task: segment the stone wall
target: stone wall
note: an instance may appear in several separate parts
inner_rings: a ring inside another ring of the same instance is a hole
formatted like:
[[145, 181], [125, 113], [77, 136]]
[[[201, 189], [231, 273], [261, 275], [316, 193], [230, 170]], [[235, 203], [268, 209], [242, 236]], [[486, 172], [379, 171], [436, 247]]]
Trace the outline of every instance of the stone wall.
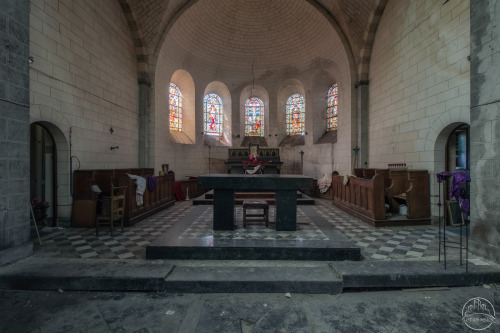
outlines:
[[[64, 135], [69, 143], [70, 128], [72, 154], [79, 159], [81, 168], [91, 169], [100, 168], [125, 168], [138, 166], [138, 132], [139, 128], [138, 101], [138, 69], [132, 37], [122, 10], [118, 1], [104, 1], [32, 0], [30, 20], [30, 52], [34, 59], [30, 69], [31, 98], [31, 122], [45, 122], [55, 125]], [[119, 146], [119, 149], [111, 150], [110, 146]]]
[[29, 207], [30, 206], [29, 189], [29, 72], [29, 0], [0, 0], [0, 7], [0, 70], [0, 264], [21, 258], [31, 253]]
[[415, 0], [409, 1], [389, 0], [383, 14], [376, 34], [370, 66], [369, 89], [369, 157], [367, 163], [369, 167], [387, 167], [388, 163], [405, 162], [410, 168], [434, 170], [436, 142], [438, 135], [450, 124], [469, 123], [470, 89], [469, 85], [470, 65], [467, 59], [469, 52], [469, 0], [440, 1], [428, 0]]
[[471, 128], [470, 132], [471, 136], [471, 235], [472, 239], [471, 246], [474, 251], [499, 262], [500, 258], [500, 199], [498, 166], [500, 162], [500, 82], [499, 69], [500, 41], [498, 37], [500, 33], [500, 6], [496, 0], [485, 0], [483, 1], [472, 1], [470, 18], [471, 22]]

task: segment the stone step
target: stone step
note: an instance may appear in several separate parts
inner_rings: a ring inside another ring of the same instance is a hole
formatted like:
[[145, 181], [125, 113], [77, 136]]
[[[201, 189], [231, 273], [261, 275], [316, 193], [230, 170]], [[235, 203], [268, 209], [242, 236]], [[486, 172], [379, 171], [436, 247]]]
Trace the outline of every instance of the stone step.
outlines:
[[23, 260], [0, 267], [0, 290], [38, 290], [81, 291], [157, 291], [191, 293], [314, 293], [335, 294], [350, 290], [363, 290], [393, 288], [414, 288], [474, 286], [500, 282], [500, 270], [498, 265], [475, 265], [470, 262], [468, 273], [464, 267], [450, 262], [448, 269], [436, 261], [345, 261], [341, 262], [247, 261], [209, 261], [119, 260], [31, 257]]

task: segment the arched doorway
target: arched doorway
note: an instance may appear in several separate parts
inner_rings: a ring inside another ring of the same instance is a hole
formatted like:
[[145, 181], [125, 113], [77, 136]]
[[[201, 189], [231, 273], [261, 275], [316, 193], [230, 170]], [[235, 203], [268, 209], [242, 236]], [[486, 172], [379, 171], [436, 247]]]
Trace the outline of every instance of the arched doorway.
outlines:
[[461, 171], [466, 172], [470, 172], [470, 166], [469, 131], [470, 126], [466, 124], [462, 124], [454, 129], [447, 139], [446, 148], [446, 163], [445, 167], [447, 171], [456, 172]]
[[[466, 124], [461, 124], [455, 127], [447, 138], [445, 149], [445, 170], [451, 172], [461, 172], [470, 173], [470, 143], [469, 136], [470, 125]], [[445, 204], [444, 214], [446, 217], [446, 221], [450, 221], [450, 213], [454, 215], [459, 211], [459, 205], [453, 205], [449, 206], [450, 203], [456, 202], [455, 199], [450, 199], [449, 195], [451, 184], [451, 179], [447, 179], [445, 183], [445, 192], [442, 199]], [[465, 215], [464, 218], [469, 219]]]
[[30, 195], [31, 199], [38, 198], [43, 202], [49, 203], [46, 213], [47, 217], [43, 222], [47, 226], [55, 226], [57, 219], [57, 206], [56, 179], [57, 172], [56, 168], [57, 164], [56, 147], [54, 138], [48, 130], [37, 122], [30, 125]]

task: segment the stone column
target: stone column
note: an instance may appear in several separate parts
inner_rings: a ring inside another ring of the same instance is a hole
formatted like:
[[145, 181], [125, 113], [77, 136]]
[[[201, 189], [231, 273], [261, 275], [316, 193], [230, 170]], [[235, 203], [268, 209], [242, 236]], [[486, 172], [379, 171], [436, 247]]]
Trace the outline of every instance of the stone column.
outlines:
[[138, 148], [139, 154], [139, 159], [138, 164], [140, 168], [149, 167], [151, 154], [150, 121], [150, 91], [151, 83], [149, 75], [147, 72], [140, 72], [138, 81], [139, 87], [139, 144]]
[[357, 158], [357, 165], [354, 165], [353, 168], [358, 167], [368, 167], [368, 158], [369, 154], [368, 147], [368, 137], [369, 131], [368, 127], [369, 91], [368, 80], [365, 81], [361, 81], [356, 85], [357, 89], [357, 111], [358, 139], [357, 139], [359, 150]]
[[0, 47], [0, 119], [0, 265], [11, 261], [20, 259], [31, 254], [34, 249], [30, 238], [30, 173], [29, 159], [30, 145], [29, 141], [30, 133], [29, 94], [29, 15], [30, 1], [2, 0], [0, 8], [0, 41]]
[[500, 174], [497, 169], [500, 164], [500, 63], [498, 60], [500, 53], [500, 6], [496, 0], [484, 0], [482, 1], [471, 1], [470, 8], [471, 36], [470, 56], [471, 66], [470, 74], [471, 84], [471, 120], [470, 135], [471, 181], [471, 241], [470, 246], [474, 252], [499, 262], [500, 258], [500, 191], [498, 187], [500, 183]]

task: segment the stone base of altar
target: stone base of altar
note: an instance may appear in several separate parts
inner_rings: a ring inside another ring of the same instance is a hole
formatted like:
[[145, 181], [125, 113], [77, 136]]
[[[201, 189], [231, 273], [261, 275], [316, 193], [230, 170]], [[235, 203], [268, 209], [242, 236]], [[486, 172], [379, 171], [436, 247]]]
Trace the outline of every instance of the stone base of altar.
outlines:
[[236, 206], [234, 230], [212, 230], [213, 206], [198, 205], [189, 214], [158, 238], [146, 248], [146, 259], [153, 259], [254, 260], [300, 260], [333, 261], [347, 260], [356, 261], [361, 260], [361, 250], [349, 238], [333, 228], [331, 224], [311, 206], [301, 206], [297, 208], [297, 231], [275, 231], [275, 209], [272, 205], [269, 210], [270, 224], [268, 229], [261, 223], [248, 223], [247, 228], [243, 228], [243, 215], [241, 206]]

